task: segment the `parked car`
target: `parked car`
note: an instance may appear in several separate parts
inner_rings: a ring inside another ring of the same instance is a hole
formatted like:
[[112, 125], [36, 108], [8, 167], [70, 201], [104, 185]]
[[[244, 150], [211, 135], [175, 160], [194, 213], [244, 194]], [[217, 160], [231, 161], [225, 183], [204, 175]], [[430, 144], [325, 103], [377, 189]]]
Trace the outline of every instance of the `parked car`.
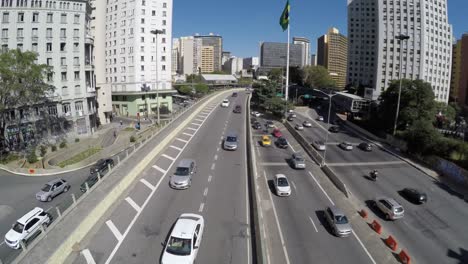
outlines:
[[291, 159], [292, 167], [296, 169], [304, 169], [306, 168], [305, 161], [304, 157], [299, 153], [293, 153]]
[[237, 97], [238, 95], [238, 93], [237, 92], [233, 92], [232, 95], [232, 97]]
[[319, 121], [324, 121], [324, 120], [323, 116], [318, 116], [317, 119]]
[[336, 126], [331, 126], [329, 129], [329, 131], [333, 133], [337, 133], [340, 132], [340, 127]]
[[261, 140], [262, 146], [266, 147], [267, 146], [271, 146], [271, 140], [270, 136], [266, 135], [263, 135], [262, 138], [262, 142]]
[[256, 122], [253, 124], [253, 128], [257, 130], [262, 128], [262, 126], [260, 122]]
[[266, 122], [266, 123], [269, 129], [270, 128], [274, 128], [275, 126], [273, 121], [269, 120]]
[[281, 129], [275, 128], [272, 133], [273, 136], [277, 138], [279, 138], [283, 136], [283, 135], [280, 130]]
[[306, 120], [306, 121], [303, 122], [303, 126], [306, 127], [312, 127], [312, 123]]
[[380, 210], [384, 213], [386, 219], [389, 220], [395, 220], [401, 218], [403, 218], [404, 214], [404, 208], [396, 201], [392, 198], [386, 197], [379, 197], [375, 199], [375, 203], [377, 207]]
[[351, 143], [347, 142], [343, 142], [339, 144], [339, 147], [343, 149], [343, 150], [350, 151], [353, 149], [353, 145]]
[[236, 133], [232, 132], [230, 132], [226, 137], [223, 144], [223, 149], [226, 150], [237, 150], [238, 146], [238, 137]]
[[[85, 193], [87, 190], [86, 185], [86, 183], [91, 190], [92, 185], [93, 187], [99, 180], [99, 176], [98, 178], [97, 174], [91, 174], [93, 175], [89, 175], [87, 179], [80, 185], [80, 188], [81, 192]], [[105, 175], [101, 175], [102, 178]]]
[[294, 119], [290, 114], [287, 118], [288, 121], [293, 121]]
[[326, 146], [323, 141], [314, 140], [312, 143], [312, 146], [316, 149], [320, 151], [324, 151], [326, 148]]
[[41, 232], [41, 226], [45, 228], [49, 226], [53, 219], [51, 215], [39, 207], [36, 207], [19, 219], [17, 221], [7, 233], [4, 240], [6, 245], [11, 248], [15, 249], [19, 249], [21, 246], [20, 242], [27, 243], [29, 239], [35, 237], [38, 232]]
[[256, 117], [260, 117], [261, 115], [262, 114], [256, 111], [252, 111], [251, 114]]
[[184, 213], [179, 217], [174, 225], [170, 235], [169, 234], [168, 239], [164, 244], [164, 250], [161, 259], [161, 264], [185, 263], [192, 264], [195, 262], [202, 239], [205, 226], [204, 218], [201, 215]]
[[288, 146], [288, 141], [283, 137], [279, 137], [277, 141], [275, 143], [277, 147], [285, 149], [288, 148], [289, 144]]
[[190, 187], [192, 181], [192, 177], [196, 170], [196, 162], [192, 159], [182, 159], [179, 163], [174, 173], [171, 177], [169, 183], [171, 188], [178, 189], [186, 189]]
[[344, 237], [349, 236], [352, 232], [352, 228], [346, 216], [342, 210], [335, 206], [330, 206], [332, 207], [328, 207], [325, 211], [325, 218], [332, 231], [336, 236], [340, 237]]
[[274, 180], [275, 191], [278, 196], [290, 196], [291, 194], [291, 188], [288, 181], [287, 177], [283, 174], [276, 174]]
[[301, 131], [304, 129], [303, 125], [298, 123], [295, 125], [295, 129]]
[[114, 165], [114, 160], [110, 158], [105, 158], [107, 159], [101, 159], [97, 161], [95, 165], [93, 165], [90, 169], [90, 173], [93, 174], [98, 172], [101, 174], [108, 169], [108, 165], [110, 165], [111, 169]]
[[362, 150], [368, 152], [372, 151], [372, 147], [369, 143], [365, 142], [363, 142], [359, 144], [358, 147]]
[[233, 111], [235, 113], [241, 113], [241, 106], [240, 105], [236, 105]]
[[416, 204], [422, 204], [427, 202], [427, 197], [426, 193], [424, 193], [417, 189], [411, 188], [404, 188], [401, 192], [402, 196], [406, 198], [409, 201]]
[[37, 194], [36, 192], [36, 198], [37, 200], [45, 202], [45, 201], [50, 202], [53, 198], [62, 193], [63, 193], [67, 192], [70, 188], [69, 184], [66, 180], [62, 179], [54, 179], [45, 184], [42, 188]]
[[221, 104], [221, 107], [227, 108], [227, 106], [228, 108], [230, 103], [228, 99], [224, 99]]

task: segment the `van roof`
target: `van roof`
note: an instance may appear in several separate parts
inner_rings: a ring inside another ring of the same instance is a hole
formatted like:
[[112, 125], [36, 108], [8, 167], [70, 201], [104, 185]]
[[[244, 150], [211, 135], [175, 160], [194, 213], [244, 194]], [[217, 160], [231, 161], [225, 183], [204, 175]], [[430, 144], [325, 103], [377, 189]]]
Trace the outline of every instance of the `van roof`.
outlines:
[[44, 211], [43, 209], [39, 207], [36, 207], [29, 212], [23, 216], [19, 219], [16, 221], [19, 222], [21, 224], [25, 225], [28, 220], [33, 217], [43, 212]]

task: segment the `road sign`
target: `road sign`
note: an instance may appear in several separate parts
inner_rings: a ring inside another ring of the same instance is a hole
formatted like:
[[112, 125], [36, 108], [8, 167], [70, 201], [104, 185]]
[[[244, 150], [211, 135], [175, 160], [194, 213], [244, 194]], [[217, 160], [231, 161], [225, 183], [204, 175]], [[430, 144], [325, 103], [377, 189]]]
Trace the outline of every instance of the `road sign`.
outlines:
[[277, 93], [276, 96], [279, 97], [283, 97], [283, 94], [281, 93]]
[[309, 99], [310, 97], [310, 95], [309, 94], [305, 94], [304, 97], [305, 99]]

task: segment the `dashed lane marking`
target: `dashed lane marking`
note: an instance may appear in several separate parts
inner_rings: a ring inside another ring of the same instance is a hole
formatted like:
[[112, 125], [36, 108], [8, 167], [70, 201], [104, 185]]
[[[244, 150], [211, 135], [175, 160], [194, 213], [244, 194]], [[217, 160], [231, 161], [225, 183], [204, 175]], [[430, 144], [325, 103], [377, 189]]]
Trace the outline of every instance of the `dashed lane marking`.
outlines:
[[155, 186], [154, 186], [147, 181], [147, 180], [143, 178], [139, 180], [141, 181], [139, 182], [141, 182], [146, 185], [149, 189], [154, 190], [155, 188]]
[[212, 175], [209, 175], [208, 180], [208, 182], [211, 182], [212, 178]]
[[187, 129], [191, 130], [196, 131], [197, 129], [191, 127], [187, 127]]
[[296, 192], [297, 190], [297, 188], [295, 183], [293, 182], [295, 181], [291, 181], [291, 183], [293, 187], [295, 190]]
[[170, 147], [179, 151], [183, 150], [182, 149], [178, 147], [171, 145], [170, 146]]
[[176, 159], [165, 154], [160, 155], [172, 161], [173, 161]]
[[308, 172], [309, 174], [313, 179], [325, 195], [331, 203], [333, 205], [335, 205], [331, 198], [328, 195], [320, 184], [309, 170]]
[[137, 205], [135, 201], [130, 197], [126, 197], [125, 199], [137, 212], [141, 211], [141, 207]]
[[214, 170], [215, 169], [215, 165], [217, 164], [213, 163], [211, 167], [211, 170]]
[[393, 165], [406, 164], [406, 162], [402, 161], [385, 161], [383, 162], [364, 162], [346, 163], [327, 163], [327, 166], [332, 167], [355, 166], [376, 166], [389, 165]]
[[164, 174], [168, 173], [167, 172], [167, 171], [163, 169], [156, 165], [153, 165], [152, 167], [157, 170]]
[[192, 137], [190, 136], [193, 136], [193, 134], [188, 134], [190, 133], [183, 132], [182, 134]]
[[107, 222], [106, 220], [106, 224], [110, 230], [114, 235], [118, 241], [121, 241], [123, 238], [123, 236], [117, 228], [113, 223], [112, 220], [108, 220]]
[[296, 151], [290, 143], [288, 142], [289, 147], [294, 151], [292, 152], [296, 152]]
[[316, 232], [318, 232], [318, 230], [314, 222], [310, 216], [309, 215], [309, 219], [313, 226]]
[[219, 152], [220, 151], [220, 147], [217, 147], [217, 150], [215, 151]]
[[193, 122], [190, 124], [194, 125], [199, 126], [202, 124]]
[[200, 214], [202, 212], [203, 212], [204, 207], [204, 203], [201, 203], [199, 209]]
[[216, 154], [214, 157], [215, 162], [218, 158], [218, 155]]
[[285, 162], [262, 162], [264, 163], [259, 163], [259, 165], [264, 166], [290, 166]]
[[176, 140], [178, 140], [182, 142], [187, 143], [188, 141], [187, 140], [183, 140], [183, 139], [177, 137]]
[[86, 248], [87, 249], [82, 250], [81, 253], [85, 259], [87, 264], [96, 264], [96, 263], [92, 255], [91, 254], [90, 250]]
[[354, 231], [353, 229], [352, 232], [352, 233], [361, 246], [364, 250], [372, 262], [374, 264], [376, 264], [376, 262], [371, 255], [367, 249], [359, 238]]
[[203, 196], [207, 196], [208, 191], [208, 187], [206, 187], [204, 191]]

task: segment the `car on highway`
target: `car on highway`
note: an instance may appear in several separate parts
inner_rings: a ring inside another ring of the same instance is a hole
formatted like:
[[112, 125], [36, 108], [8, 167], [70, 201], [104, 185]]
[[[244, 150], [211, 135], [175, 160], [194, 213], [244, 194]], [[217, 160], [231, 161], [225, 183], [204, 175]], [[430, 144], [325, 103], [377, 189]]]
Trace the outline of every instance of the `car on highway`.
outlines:
[[108, 170], [109, 164], [111, 168], [114, 166], [114, 160], [110, 158], [105, 158], [107, 159], [101, 159], [97, 161], [95, 165], [93, 165], [90, 169], [90, 174], [93, 174], [99, 172], [101, 175], [104, 171]]
[[269, 135], [263, 135], [261, 141], [262, 146], [266, 147], [267, 146], [271, 146], [271, 139]]
[[353, 145], [351, 143], [347, 142], [343, 142], [339, 144], [339, 147], [343, 149], [344, 150], [349, 151], [353, 150]]
[[191, 264], [195, 263], [199, 248], [202, 240], [205, 224], [203, 216], [195, 214], [183, 213], [177, 220], [172, 229], [171, 233], [168, 237], [167, 241], [164, 244], [164, 250], [161, 259], [161, 264], [171, 264], [178, 263]]
[[275, 144], [277, 147], [285, 149], [288, 148], [289, 144], [288, 146], [288, 141], [283, 137], [279, 137], [277, 141], [276, 140]]
[[275, 126], [273, 121], [270, 120], [266, 121], [266, 123], [268, 128], [274, 128]]
[[232, 95], [232, 97], [237, 97], [238, 95], [238, 93], [237, 92], [233, 92]]
[[262, 128], [262, 126], [260, 122], [254, 122], [252, 126], [253, 128], [257, 130]]
[[293, 153], [291, 157], [292, 168], [293, 167], [295, 169], [306, 169], [305, 160], [302, 154], [298, 153]]
[[274, 179], [274, 183], [276, 195], [281, 196], [290, 196], [291, 194], [291, 188], [289, 182], [287, 178], [284, 174], [276, 174]]
[[230, 103], [228, 99], [224, 99], [221, 104], [221, 107], [227, 108], [227, 106], [228, 108]]
[[358, 147], [359, 148], [364, 151], [368, 152], [372, 151], [372, 145], [366, 142], [363, 142], [359, 144]]
[[288, 121], [293, 121], [294, 120], [294, 116], [293, 118], [290, 114], [287, 118]]
[[317, 119], [319, 121], [324, 121], [324, 120], [323, 116], [318, 116]]
[[[99, 180], [99, 176], [98, 178], [97, 174], [91, 174], [93, 175], [89, 175], [87, 179], [80, 185], [80, 188], [81, 192], [85, 193], [87, 190], [86, 185], [86, 183], [91, 190], [92, 185], [93, 187]], [[102, 178], [105, 175], [101, 175]]]
[[325, 211], [325, 218], [333, 233], [335, 235], [339, 237], [344, 237], [349, 236], [352, 232], [352, 228], [350, 224], [348, 219], [342, 210], [335, 206], [330, 206], [332, 207], [327, 207]]
[[39, 207], [36, 207], [19, 219], [17, 221], [7, 233], [4, 240], [6, 245], [11, 248], [15, 249], [19, 249], [21, 246], [21, 242], [27, 245], [28, 240], [36, 236], [38, 232], [42, 231], [41, 227], [46, 228], [49, 226], [53, 219], [51, 215]]
[[340, 132], [340, 127], [336, 126], [331, 126], [329, 129], [329, 131], [333, 133], [337, 133]]
[[404, 208], [397, 201], [392, 198], [386, 197], [379, 197], [375, 199], [375, 204], [380, 211], [384, 214], [386, 219], [389, 220], [394, 220], [398, 219], [403, 218], [404, 214]]
[[47, 201], [48, 202], [52, 201], [53, 198], [62, 193], [63, 193], [67, 192], [70, 188], [69, 184], [66, 180], [58, 178], [60, 179], [55, 179], [50, 181], [46, 183], [38, 193], [36, 193], [36, 199], [43, 202]]
[[252, 111], [251, 114], [256, 117], [260, 117], [261, 115], [262, 114], [257, 111]]
[[236, 133], [230, 132], [226, 137], [223, 143], [223, 149], [226, 150], [237, 150], [238, 146], [238, 137]]
[[312, 123], [306, 120], [306, 121], [303, 122], [303, 126], [306, 127], [312, 127]]
[[413, 188], [404, 188], [404, 189], [400, 191], [401, 195], [409, 201], [415, 204], [422, 204], [427, 202], [427, 194], [417, 189]]
[[297, 117], [296, 113], [292, 112], [290, 112], [289, 116], [293, 117], [291, 118], [296, 118]]
[[234, 109], [233, 110], [234, 113], [241, 113], [241, 105], [236, 105]]
[[192, 177], [196, 170], [196, 162], [192, 159], [182, 159], [179, 163], [174, 173], [171, 177], [170, 182], [170, 187], [174, 188], [175, 189], [186, 189], [190, 187], [192, 181]]
[[300, 131], [304, 129], [303, 125], [298, 123], [295, 125], [295, 129], [297, 130], [301, 130]]
[[281, 129], [275, 128], [272, 133], [273, 136], [277, 138], [279, 138], [283, 136], [282, 132], [279, 130]]
[[323, 141], [315, 140], [312, 142], [312, 146], [316, 149], [320, 151], [324, 151], [326, 148], [326, 146]]

